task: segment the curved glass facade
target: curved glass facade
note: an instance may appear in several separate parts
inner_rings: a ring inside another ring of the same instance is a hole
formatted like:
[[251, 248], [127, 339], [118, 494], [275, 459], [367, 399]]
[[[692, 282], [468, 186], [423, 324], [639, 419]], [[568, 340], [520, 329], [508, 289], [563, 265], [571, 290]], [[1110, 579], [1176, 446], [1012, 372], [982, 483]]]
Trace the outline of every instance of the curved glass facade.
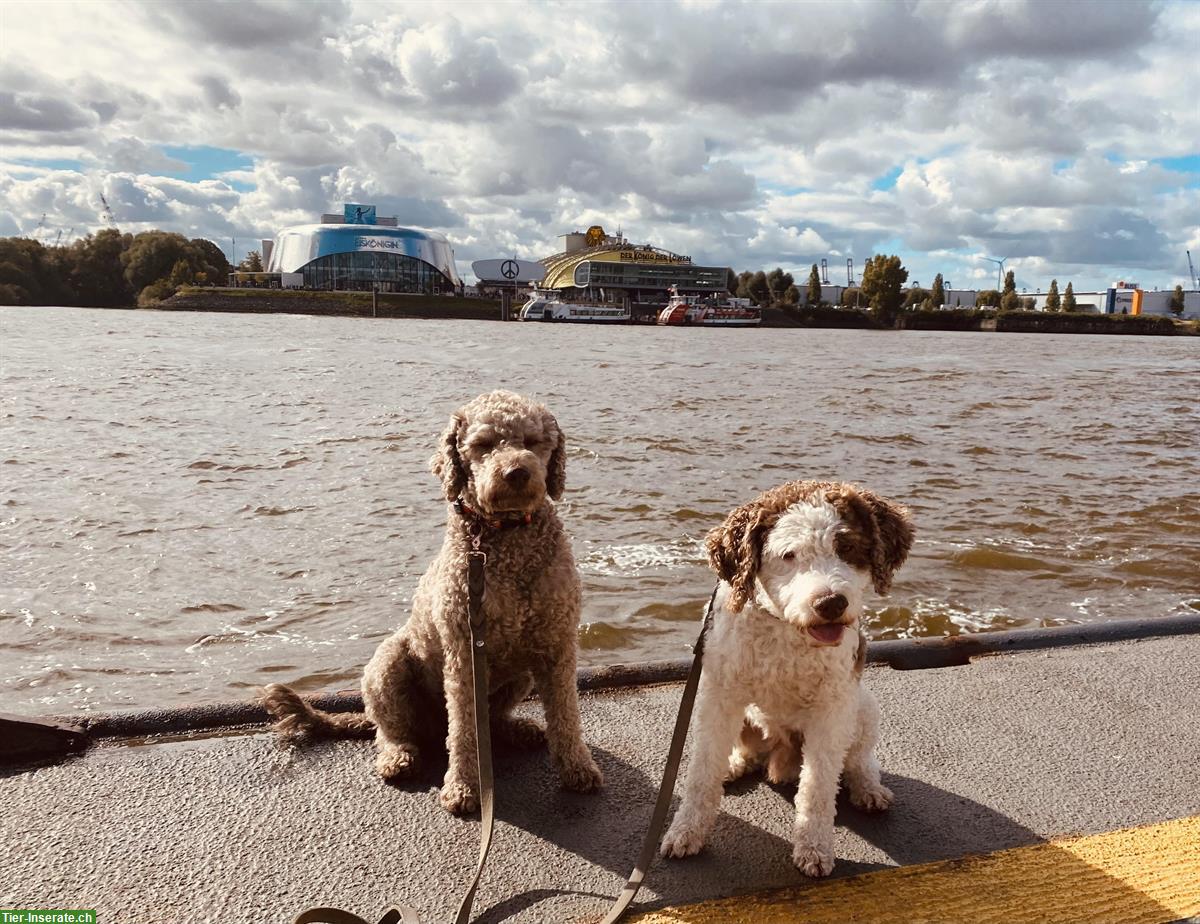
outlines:
[[377, 287], [379, 292], [439, 294], [454, 291], [455, 285], [446, 275], [430, 264], [415, 257], [397, 253], [356, 251], [330, 254], [313, 260], [296, 271], [304, 274], [304, 287], [314, 289], [371, 291]]
[[369, 291], [377, 286], [382, 292], [415, 292], [434, 293], [456, 290], [461, 284], [456, 269], [453, 250], [447, 239], [437, 232], [391, 226], [328, 223], [287, 228], [280, 231], [271, 250], [267, 271], [274, 273], [301, 273], [306, 288]]

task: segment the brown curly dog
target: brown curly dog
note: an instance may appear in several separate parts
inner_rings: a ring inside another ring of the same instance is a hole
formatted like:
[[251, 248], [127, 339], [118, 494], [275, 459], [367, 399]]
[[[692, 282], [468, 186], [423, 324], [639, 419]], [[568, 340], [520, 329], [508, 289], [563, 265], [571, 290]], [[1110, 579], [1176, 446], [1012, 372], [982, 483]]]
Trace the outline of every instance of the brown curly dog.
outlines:
[[[438, 727], [446, 727], [449, 765], [440, 794], [441, 805], [457, 815], [477, 810], [479, 795], [467, 605], [467, 555], [472, 527], [482, 530], [482, 549], [486, 553], [484, 606], [489, 667], [491, 732], [498, 743], [533, 745], [546, 740], [564, 786], [586, 792], [602, 786], [603, 778], [582, 738], [576, 683], [576, 652], [581, 590], [573, 553], [552, 501], [561, 498], [565, 475], [564, 435], [545, 406], [510, 392], [497, 391], [478, 397], [454, 413], [431, 465], [451, 503], [443, 546], [417, 585], [409, 622], [381, 644], [363, 672], [362, 687], [366, 716], [317, 712], [286, 686], [270, 684], [259, 699], [277, 720], [276, 729], [285, 736], [342, 735], [374, 729], [377, 748], [376, 770], [386, 779], [410, 774], [418, 755], [416, 741]], [[545, 710], [546, 726], [512, 716], [510, 711], [536, 687]]]

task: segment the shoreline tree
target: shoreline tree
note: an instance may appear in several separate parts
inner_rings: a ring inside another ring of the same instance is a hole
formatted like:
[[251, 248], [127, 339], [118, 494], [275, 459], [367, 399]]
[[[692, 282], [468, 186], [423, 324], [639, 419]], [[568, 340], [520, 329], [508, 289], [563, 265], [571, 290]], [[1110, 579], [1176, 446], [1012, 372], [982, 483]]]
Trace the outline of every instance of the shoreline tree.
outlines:
[[1048, 312], [1059, 312], [1062, 307], [1062, 303], [1058, 288], [1058, 284], [1057, 279], [1052, 279], [1048, 292], [1045, 307]]
[[754, 275], [752, 271], [745, 271], [737, 275], [737, 284], [734, 293], [737, 297], [744, 298], [752, 298], [749, 287]]
[[794, 276], [777, 267], [766, 276], [771, 304], [781, 304], [785, 302], [785, 295], [788, 289], [794, 286]]
[[941, 272], [937, 273], [931, 290], [930, 297], [931, 307], [935, 309], [940, 308], [945, 304], [946, 298], [943, 275]]
[[1181, 318], [1185, 307], [1185, 297], [1182, 285], [1177, 284], [1168, 304], [1169, 311], [1177, 318]]
[[873, 318], [879, 323], [888, 327], [893, 326], [898, 312], [903, 302], [902, 288], [909, 275], [907, 269], [903, 267], [899, 257], [895, 255], [886, 256], [879, 254], [868, 258], [864, 265], [860, 288], [863, 296], [867, 301]]
[[772, 299], [769, 284], [765, 272], [761, 270], [754, 273], [747, 284], [748, 297], [759, 307], [767, 307]]
[[67, 246], [49, 247], [27, 238], [0, 238], [0, 304], [51, 305], [94, 307], [127, 307], [140, 301], [144, 304], [173, 293], [177, 285], [223, 283], [231, 267], [218, 246], [202, 238], [187, 240], [183, 235], [157, 230], [131, 234], [109, 228], [80, 238]]
[[818, 306], [821, 301], [821, 287], [820, 278], [818, 272], [818, 266], [814, 263], [811, 267], [807, 285], [806, 304], [810, 306]]
[[1009, 311], [1018, 310], [1021, 306], [1021, 301], [1016, 291], [1015, 278], [1015, 271], [1009, 269], [1005, 274], [1003, 290], [1000, 300], [1000, 310], [1005, 312]]
[[915, 310], [919, 308], [924, 308], [930, 304], [931, 293], [928, 289], [915, 288], [910, 288], [906, 291], [903, 306], [904, 310]]
[[260, 273], [264, 271], [260, 253], [252, 249], [238, 266], [238, 271], [243, 272]]

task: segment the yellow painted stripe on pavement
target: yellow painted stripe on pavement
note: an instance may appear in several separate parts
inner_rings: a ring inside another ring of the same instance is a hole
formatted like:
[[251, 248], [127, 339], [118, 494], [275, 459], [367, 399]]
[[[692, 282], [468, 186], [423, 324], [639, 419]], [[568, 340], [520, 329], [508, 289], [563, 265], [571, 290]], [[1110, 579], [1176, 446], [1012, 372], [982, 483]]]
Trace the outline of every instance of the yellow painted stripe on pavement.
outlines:
[[981, 924], [1160, 924], [1200, 915], [1200, 816], [917, 866], [902, 867], [795, 888], [665, 909], [638, 917], [637, 924], [890, 924], [894, 922], [969, 922]]

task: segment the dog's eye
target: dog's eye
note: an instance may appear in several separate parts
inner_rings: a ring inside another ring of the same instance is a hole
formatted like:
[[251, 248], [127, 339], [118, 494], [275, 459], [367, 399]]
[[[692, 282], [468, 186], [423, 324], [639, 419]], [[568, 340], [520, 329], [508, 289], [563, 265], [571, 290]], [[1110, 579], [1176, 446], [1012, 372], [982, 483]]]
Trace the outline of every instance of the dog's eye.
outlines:
[[494, 449], [496, 444], [494, 440], [489, 438], [473, 440], [470, 445], [472, 449], [482, 453], [486, 453]]
[[791, 561], [795, 559], [796, 555], [795, 551], [787, 551], [780, 557], [786, 561]]
[[537, 437], [529, 436], [524, 438], [523, 444], [525, 449], [529, 450], [533, 449], [541, 444], [542, 440]]

